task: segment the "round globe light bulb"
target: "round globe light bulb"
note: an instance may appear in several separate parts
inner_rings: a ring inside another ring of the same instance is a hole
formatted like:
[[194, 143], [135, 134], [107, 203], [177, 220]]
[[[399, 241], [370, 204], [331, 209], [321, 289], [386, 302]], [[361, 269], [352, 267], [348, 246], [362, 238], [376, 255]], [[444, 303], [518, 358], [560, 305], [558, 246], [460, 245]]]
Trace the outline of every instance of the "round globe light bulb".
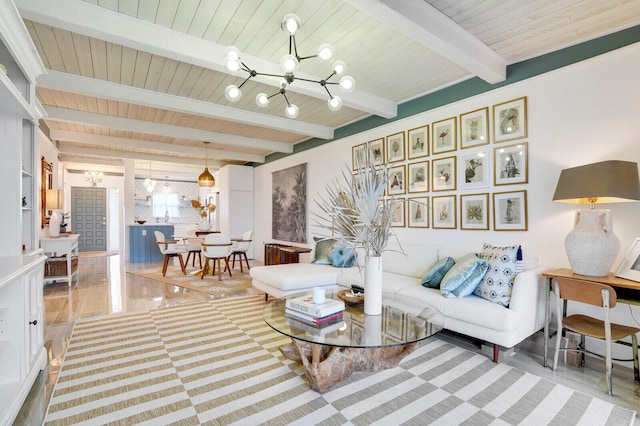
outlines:
[[225, 65], [228, 71], [233, 73], [236, 72], [241, 69], [241, 65], [238, 58], [227, 57], [225, 60]]
[[339, 85], [343, 91], [347, 92], [351, 92], [355, 87], [355, 80], [350, 76], [345, 76], [340, 79]]
[[241, 91], [237, 86], [233, 85], [229, 85], [225, 90], [225, 95], [228, 100], [232, 102], [235, 102], [241, 99]]
[[333, 58], [335, 54], [335, 50], [333, 46], [327, 43], [323, 43], [325, 44], [321, 44], [318, 48], [317, 55], [320, 60], [327, 61], [331, 61]]
[[333, 65], [333, 70], [335, 73], [338, 76], [342, 74], [346, 71], [347, 67], [345, 62], [341, 61], [335, 61]]
[[341, 108], [342, 104], [342, 102], [341, 98], [337, 96], [332, 96], [328, 101], [328, 108], [332, 111], [337, 111]]
[[228, 46], [226, 50], [226, 57], [235, 59], [239, 59], [240, 53], [238, 49], [234, 46]]
[[299, 112], [299, 110], [297, 106], [293, 104], [289, 105], [288, 105], [285, 110], [286, 116], [289, 118], [294, 119], [298, 116]]
[[265, 107], [269, 105], [270, 101], [270, 100], [267, 94], [265, 93], [259, 93], [256, 97], [256, 104], [260, 107]]
[[288, 54], [282, 57], [280, 61], [280, 66], [283, 72], [286, 73], [293, 73], [297, 68], [299, 64], [299, 63], [296, 57], [292, 55]]
[[296, 15], [292, 13], [293, 14], [288, 14], [284, 16], [280, 26], [283, 30], [291, 35], [295, 35], [298, 30], [299, 30], [301, 26], [301, 22], [300, 18]]

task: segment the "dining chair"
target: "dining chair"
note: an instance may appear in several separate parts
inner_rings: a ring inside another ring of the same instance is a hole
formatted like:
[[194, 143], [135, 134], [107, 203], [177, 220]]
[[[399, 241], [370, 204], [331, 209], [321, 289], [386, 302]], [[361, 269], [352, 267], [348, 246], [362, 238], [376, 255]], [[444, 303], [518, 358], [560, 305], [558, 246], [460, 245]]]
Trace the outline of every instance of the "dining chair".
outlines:
[[[618, 361], [633, 361], [634, 369], [634, 381], [640, 382], [638, 350], [638, 345], [636, 333], [640, 332], [640, 328], [612, 323], [610, 319], [610, 309], [616, 306], [617, 300], [617, 294], [613, 288], [605, 284], [571, 279], [554, 278], [552, 282], [556, 300], [557, 331], [553, 367], [554, 372], [557, 367], [559, 351], [578, 351], [583, 358], [585, 354], [605, 359], [605, 370], [607, 393], [612, 396], [612, 381], [611, 377], [612, 367], [612, 343], [627, 337], [631, 337], [631, 343], [633, 354], [633, 359], [614, 359]], [[583, 314], [573, 314], [563, 319], [564, 306], [566, 301], [574, 301], [602, 307], [603, 321]], [[577, 348], [560, 348], [562, 330], [569, 330], [581, 335], [581, 341]], [[586, 350], [585, 343], [585, 336], [605, 340], [605, 356]]]
[[198, 237], [196, 234], [196, 229], [189, 229], [186, 233], [186, 237], [183, 239], [185, 247], [187, 251], [187, 258], [185, 263], [188, 265], [191, 258], [192, 262], [192, 266], [195, 267], [196, 256], [199, 262], [200, 269], [202, 269], [202, 258], [201, 253], [202, 249], [201, 245], [204, 241], [204, 237]]
[[229, 271], [229, 276], [232, 277], [231, 269], [229, 266], [229, 258], [231, 251], [232, 244], [228, 234], [218, 233], [205, 235], [204, 243], [201, 244], [202, 248], [202, 255], [204, 256], [205, 264], [200, 278], [203, 279], [209, 267], [209, 261], [213, 261], [213, 266], [211, 272], [215, 276], [216, 264], [217, 262], [219, 280], [222, 280], [222, 275], [223, 271], [221, 265], [221, 260], [224, 260], [225, 264], [225, 271]]
[[248, 261], [247, 254], [246, 254], [249, 248], [252, 241], [253, 230], [248, 230], [243, 234], [241, 239], [232, 241], [231, 257], [232, 263], [232, 268], [236, 268], [235, 267], [236, 256], [240, 262], [241, 274], [243, 271], [243, 257], [246, 264], [248, 271], [250, 268]]
[[165, 276], [170, 257], [171, 258], [178, 257], [181, 267], [182, 271], [186, 276], [185, 264], [182, 255], [187, 252], [182, 244], [179, 244], [179, 241], [170, 240], [166, 240], [165, 236], [162, 232], [158, 231], [154, 231], [154, 233], [159, 249], [164, 256], [164, 260], [162, 272], [162, 275]]

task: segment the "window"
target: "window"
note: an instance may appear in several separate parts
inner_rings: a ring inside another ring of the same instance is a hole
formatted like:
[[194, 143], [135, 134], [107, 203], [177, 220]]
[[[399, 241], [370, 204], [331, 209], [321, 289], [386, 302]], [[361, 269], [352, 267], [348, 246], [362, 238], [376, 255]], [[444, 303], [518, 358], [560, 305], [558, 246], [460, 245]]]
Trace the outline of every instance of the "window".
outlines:
[[164, 218], [167, 211], [169, 219], [176, 219], [180, 217], [179, 206], [179, 197], [177, 193], [154, 192], [152, 195], [152, 208], [153, 216], [156, 217]]

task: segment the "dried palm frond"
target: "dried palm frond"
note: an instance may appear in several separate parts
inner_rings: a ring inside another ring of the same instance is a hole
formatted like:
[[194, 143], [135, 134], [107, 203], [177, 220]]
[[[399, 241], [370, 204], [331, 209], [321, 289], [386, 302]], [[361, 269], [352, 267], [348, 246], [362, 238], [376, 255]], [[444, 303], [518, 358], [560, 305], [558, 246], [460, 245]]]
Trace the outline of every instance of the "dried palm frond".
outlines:
[[384, 193], [390, 178], [387, 165], [377, 168], [372, 157], [367, 153], [364, 159], [357, 158], [356, 173], [352, 173], [348, 165], [342, 175], [342, 180], [337, 180], [326, 186], [326, 197], [320, 196], [316, 203], [320, 209], [320, 213], [314, 214], [318, 226], [329, 231], [344, 242], [354, 247], [363, 248], [367, 256], [380, 256], [384, 250], [392, 234], [391, 229], [393, 205], [398, 201], [392, 198], [384, 200]]

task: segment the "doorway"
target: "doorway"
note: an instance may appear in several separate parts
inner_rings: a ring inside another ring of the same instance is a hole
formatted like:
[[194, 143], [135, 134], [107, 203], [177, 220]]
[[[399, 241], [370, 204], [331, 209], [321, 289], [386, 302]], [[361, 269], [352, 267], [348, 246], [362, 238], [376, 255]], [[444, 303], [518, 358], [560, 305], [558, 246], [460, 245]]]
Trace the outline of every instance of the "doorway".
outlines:
[[107, 218], [106, 199], [106, 188], [80, 187], [71, 187], [71, 221], [73, 232], [79, 235], [78, 245], [80, 252], [86, 252], [107, 251], [106, 219]]

